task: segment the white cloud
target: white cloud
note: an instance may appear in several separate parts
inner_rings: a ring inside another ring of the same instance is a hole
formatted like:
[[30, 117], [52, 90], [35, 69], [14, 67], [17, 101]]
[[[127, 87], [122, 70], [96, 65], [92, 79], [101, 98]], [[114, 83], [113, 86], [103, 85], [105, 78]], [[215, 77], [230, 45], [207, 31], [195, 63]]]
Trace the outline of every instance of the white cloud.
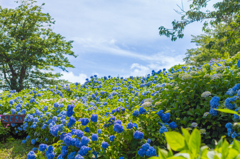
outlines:
[[87, 75], [83, 73], [81, 73], [77, 76], [72, 73], [74, 72], [69, 71], [71, 72], [65, 72], [63, 71], [59, 72], [55, 71], [41, 70], [41, 72], [45, 73], [52, 72], [53, 74], [58, 73], [62, 74], [64, 76], [62, 76], [58, 79], [61, 79], [68, 80], [68, 81], [73, 83], [78, 82], [82, 84], [84, 83], [86, 78], [87, 78]]
[[137, 63], [133, 63], [130, 68], [132, 70], [130, 74], [132, 76], [144, 76], [150, 72], [150, 71], [149, 67], [141, 65]]
[[87, 78], [87, 75], [82, 73], [81, 73], [77, 76], [72, 73], [74, 72], [62, 72], [64, 71], [60, 72], [60, 73], [64, 75], [59, 79], [64, 79], [69, 81], [70, 82], [74, 82], [72, 83], [78, 82], [82, 84], [84, 83], [86, 78]]
[[169, 67], [169, 65], [173, 66], [174, 63], [183, 63], [182, 59], [183, 59], [184, 56], [182, 55], [176, 55], [178, 56], [171, 54], [171, 55], [164, 53], [171, 51], [172, 53], [176, 51], [171, 49], [172, 48], [167, 48], [167, 51], [157, 53], [148, 55], [146, 55], [131, 51], [119, 48], [117, 45], [112, 43], [113, 44], [109, 45], [108, 42], [100, 39], [94, 39], [94, 40], [90, 38], [85, 39], [83, 38], [76, 38], [78, 37], [74, 38], [78, 44], [82, 46], [82, 49], [87, 51], [89, 52], [93, 52], [98, 53], [115, 55], [124, 56], [131, 58], [134, 58], [142, 60], [146, 62], [149, 61], [149, 62], [154, 61], [156, 62], [157, 61], [162, 63], [166, 65], [166, 64], [170, 64], [165, 67]]

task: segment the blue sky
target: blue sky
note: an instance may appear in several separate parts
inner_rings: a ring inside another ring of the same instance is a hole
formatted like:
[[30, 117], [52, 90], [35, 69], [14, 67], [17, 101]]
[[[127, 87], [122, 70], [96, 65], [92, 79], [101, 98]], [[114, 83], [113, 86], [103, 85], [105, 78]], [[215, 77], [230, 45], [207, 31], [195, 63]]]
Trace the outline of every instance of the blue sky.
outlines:
[[[51, 27], [55, 33], [61, 34], [67, 41], [74, 40], [72, 50], [78, 57], [69, 57], [69, 60], [76, 68], [68, 68], [69, 73], [63, 72], [59, 69], [53, 70], [64, 74], [63, 79], [67, 79], [71, 82], [83, 82], [92, 75], [96, 74], [100, 77], [111, 75], [113, 76], [127, 77], [131, 75], [136, 76], [143, 76], [150, 73], [153, 70], [157, 71], [164, 68], [169, 68], [174, 65], [179, 64], [184, 64], [183, 59], [188, 48], [189, 49], [198, 47], [193, 43], [191, 43], [192, 35], [199, 35], [204, 33], [202, 30], [203, 22], [195, 22], [184, 28], [184, 37], [173, 42], [169, 37], [159, 35], [159, 27], [162, 26], [172, 30], [172, 21], [175, 19], [181, 21], [181, 15], [175, 12], [174, 9], [180, 11], [177, 5], [182, 6], [181, 0], [91, 0], [37, 0], [38, 5], [45, 3], [42, 10], [43, 13], [48, 13], [57, 22]], [[4, 8], [15, 8], [20, 4], [13, 1], [15, 0], [0, 0], [0, 5]], [[212, 5], [222, 0], [213, 0], [208, 3], [208, 7], [201, 10], [205, 11], [207, 10], [214, 11]], [[189, 10], [189, 6], [192, 2], [188, 0], [182, 0], [185, 12]]]

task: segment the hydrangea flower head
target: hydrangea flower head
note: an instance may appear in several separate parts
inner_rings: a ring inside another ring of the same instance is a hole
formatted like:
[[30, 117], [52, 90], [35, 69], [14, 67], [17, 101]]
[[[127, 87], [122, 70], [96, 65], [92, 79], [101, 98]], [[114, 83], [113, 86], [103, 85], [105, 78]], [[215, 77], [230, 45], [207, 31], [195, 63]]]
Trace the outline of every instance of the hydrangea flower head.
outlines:
[[46, 144], [40, 144], [39, 146], [39, 150], [43, 152], [44, 151], [46, 150], [47, 146]]
[[213, 116], [217, 116], [218, 112], [212, 108], [210, 110], [210, 114]]
[[177, 128], [177, 126], [175, 122], [171, 122], [169, 125], [171, 129], [173, 129]]
[[36, 157], [34, 151], [30, 151], [27, 155], [27, 159], [36, 159]]
[[92, 139], [91, 137], [92, 141], [97, 141], [98, 139], [98, 134], [92, 134]]
[[96, 114], [92, 114], [91, 119], [91, 121], [96, 122], [97, 122], [98, 118], [98, 115]]
[[109, 138], [109, 140], [113, 142], [115, 138], [114, 134], [113, 136], [112, 134]]
[[108, 148], [109, 145], [108, 142], [102, 142], [102, 148], [104, 149]]
[[83, 126], [85, 126], [89, 123], [89, 119], [87, 118], [81, 118], [80, 120]]
[[216, 96], [215, 96], [210, 100], [210, 104], [211, 108], [217, 108], [219, 105], [220, 98]]
[[143, 139], [143, 135], [145, 135], [143, 133], [137, 130], [138, 131], [135, 131], [133, 135], [135, 139], [141, 139], [139, 140]]
[[133, 116], [135, 116], [135, 117], [139, 116], [139, 112], [140, 111], [136, 110], [133, 112]]
[[152, 156], [156, 156], [157, 154], [156, 155], [156, 151], [151, 145], [148, 150], [146, 152], [146, 156], [151, 157]]
[[159, 133], [161, 133], [161, 134], [165, 132], [168, 132], [168, 129], [164, 126], [163, 126], [159, 129]]

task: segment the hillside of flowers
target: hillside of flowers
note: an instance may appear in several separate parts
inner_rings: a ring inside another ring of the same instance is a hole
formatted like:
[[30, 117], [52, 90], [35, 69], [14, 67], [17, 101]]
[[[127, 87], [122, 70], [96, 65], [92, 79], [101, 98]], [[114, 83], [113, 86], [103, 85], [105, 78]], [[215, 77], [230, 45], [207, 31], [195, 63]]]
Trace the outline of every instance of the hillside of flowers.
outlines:
[[[177, 132], [188, 131], [194, 133], [197, 128], [201, 134], [201, 146], [208, 146], [209, 148], [215, 148], [215, 142], [219, 140], [224, 136], [230, 143], [239, 137], [240, 127], [238, 123], [240, 109], [238, 108], [240, 92], [240, 60], [240, 53], [228, 59], [213, 59], [200, 67], [177, 65], [167, 70], [163, 68], [143, 77], [135, 77], [131, 76], [127, 78], [106, 76], [100, 78], [95, 75], [87, 78], [84, 84], [76, 83], [68, 85], [58, 85], [43, 89], [41, 84], [37, 88], [27, 89], [20, 92], [13, 90], [2, 92], [0, 96], [0, 114], [6, 115], [11, 114], [26, 114], [23, 124], [11, 124], [6, 127], [0, 126], [0, 141], [7, 135], [11, 135], [17, 138], [23, 138], [22, 145], [28, 144], [37, 145], [33, 150], [28, 153], [28, 159], [71, 159], [94, 158], [105, 158], [128, 159], [147, 158], [159, 155], [158, 149], [168, 149], [166, 132]], [[231, 114], [218, 111], [218, 110], [227, 109], [236, 112]]]

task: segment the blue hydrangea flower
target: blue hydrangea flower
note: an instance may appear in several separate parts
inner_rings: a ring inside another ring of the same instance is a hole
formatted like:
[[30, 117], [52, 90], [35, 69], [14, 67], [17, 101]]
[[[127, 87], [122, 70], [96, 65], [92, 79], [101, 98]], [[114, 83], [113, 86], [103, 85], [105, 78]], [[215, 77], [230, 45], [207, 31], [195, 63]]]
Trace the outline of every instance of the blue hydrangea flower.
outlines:
[[72, 104], [70, 105], [68, 105], [67, 108], [67, 116], [70, 117], [74, 114], [73, 107], [74, 109], [74, 105]]
[[43, 152], [44, 151], [46, 150], [47, 146], [46, 144], [40, 144], [39, 146], [39, 150]]
[[78, 153], [79, 154], [83, 156], [86, 156], [88, 153], [89, 150], [90, 152], [91, 148], [86, 146], [82, 146]]
[[236, 96], [235, 96], [231, 98], [227, 98], [225, 101], [225, 105], [227, 108], [232, 110], [236, 108], [236, 104], [234, 102], [232, 105], [231, 101], [232, 102], [236, 100]]
[[80, 138], [82, 138], [84, 136], [84, 132], [80, 130], [76, 129], [72, 129], [71, 133], [75, 135]]
[[163, 110], [159, 110], [159, 112], [157, 113], [160, 118], [162, 118], [163, 114]]
[[57, 158], [58, 159], [64, 159], [60, 153]]
[[108, 148], [109, 145], [108, 142], [102, 142], [102, 148], [104, 149]]
[[168, 129], [164, 126], [162, 126], [159, 131], [160, 134], [161, 132], [161, 134], [165, 132], [168, 132]]
[[139, 114], [145, 114], [146, 112], [147, 111], [143, 108], [145, 107], [140, 107], [139, 110]]
[[143, 133], [137, 130], [138, 131], [135, 131], [133, 135], [135, 139], [141, 139], [139, 140], [143, 139], [143, 135], [145, 135]]
[[80, 120], [82, 125], [85, 126], [89, 123], [89, 119], [87, 118], [81, 118]]
[[66, 134], [63, 140], [66, 145], [69, 146], [73, 143], [71, 143], [72, 140], [71, 136], [67, 135]]
[[147, 139], [147, 143], [151, 144], [149, 143], [151, 143], [151, 139]]
[[113, 136], [112, 134], [109, 138], [109, 140], [113, 142], [115, 138], [114, 134]]
[[102, 129], [98, 129], [97, 132], [99, 134], [103, 133], [102, 132]]
[[240, 136], [235, 132], [233, 132], [231, 136], [233, 138], [238, 137], [236, 136]]
[[133, 123], [134, 126], [137, 130], [138, 126], [136, 123]]
[[112, 112], [113, 115], [116, 111], [116, 109], [113, 109]]
[[113, 130], [118, 133], [120, 133], [124, 131], [124, 128], [121, 124], [117, 123], [113, 125], [115, 126], [114, 127]]
[[32, 139], [31, 141], [31, 145], [32, 143], [33, 145], [36, 143], [35, 139]]
[[98, 115], [96, 114], [92, 114], [91, 119], [91, 121], [96, 122], [97, 122], [98, 118]]
[[210, 101], [210, 104], [211, 108], [217, 108], [219, 105], [220, 98], [218, 96], [214, 96]]
[[87, 145], [89, 142], [89, 138], [85, 136], [83, 136], [81, 140], [81, 144], [83, 145]]
[[61, 156], [64, 157], [67, 155], [68, 151], [67, 149], [69, 148], [66, 146], [62, 146], [61, 149]]
[[169, 125], [171, 129], [173, 129], [177, 128], [177, 126], [175, 122], [171, 122]]
[[53, 151], [53, 147], [54, 146], [50, 145], [47, 150], [46, 153], [47, 159], [53, 159], [55, 157], [55, 153]]
[[146, 150], [145, 150], [142, 148], [138, 150], [138, 154], [140, 157], [144, 157], [146, 154]]
[[86, 127], [84, 130], [84, 131], [89, 133], [90, 131], [89, 127]]
[[113, 123], [116, 124], [120, 124], [121, 126], [121, 120], [117, 120]]
[[92, 139], [91, 137], [92, 141], [97, 141], [98, 139], [98, 134], [92, 134]]
[[30, 151], [27, 155], [27, 159], [36, 159], [34, 151]]
[[72, 115], [69, 119], [69, 121], [67, 125], [68, 128], [70, 128], [75, 124], [76, 120]]
[[228, 122], [225, 126], [227, 129], [232, 129], [232, 123]]
[[31, 150], [33, 151], [37, 151], [37, 148], [35, 147]]
[[240, 58], [237, 63], [237, 65], [240, 69]]
[[146, 143], [142, 145], [142, 149], [146, 150], [150, 147], [149, 143]]
[[139, 116], [139, 112], [140, 111], [136, 110], [133, 112], [133, 116], [135, 116], [135, 117]]
[[164, 114], [163, 114], [161, 119], [163, 123], [167, 123], [170, 119], [170, 113], [166, 113]]
[[73, 152], [71, 152], [67, 157], [67, 159], [74, 159], [75, 156], [77, 152], [75, 151]]
[[134, 126], [132, 122], [129, 122], [127, 125], [127, 129], [130, 129], [134, 127], [132, 126]]
[[210, 110], [210, 114], [213, 116], [217, 116], [218, 112], [212, 108]]
[[146, 156], [151, 157], [152, 156], [156, 156], [157, 154], [156, 155], [156, 151], [151, 145], [148, 150], [146, 152]]
[[84, 157], [83, 157], [79, 154], [77, 154], [74, 159], [84, 159]]

